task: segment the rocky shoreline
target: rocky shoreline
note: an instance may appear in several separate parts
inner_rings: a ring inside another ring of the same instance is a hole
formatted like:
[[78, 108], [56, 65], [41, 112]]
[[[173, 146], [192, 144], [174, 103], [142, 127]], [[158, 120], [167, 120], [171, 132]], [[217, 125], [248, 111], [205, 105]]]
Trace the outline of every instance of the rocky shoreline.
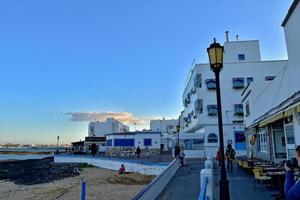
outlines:
[[0, 162], [0, 180], [12, 181], [16, 184], [29, 185], [40, 184], [62, 179], [68, 177], [79, 175], [74, 173], [74, 167], [81, 169], [82, 164], [74, 164], [70, 163], [58, 164], [54, 163], [54, 157], [46, 157], [48, 158], [40, 159], [22, 160], [14, 161]]
[[[117, 171], [95, 167], [85, 164], [62, 163], [58, 164], [53, 162], [53, 157], [49, 157], [42, 159], [25, 160], [11, 161], [7, 161], [0, 163], [0, 200], [51, 200], [56, 199], [60, 200], [79, 199], [81, 194], [81, 183], [82, 179], [86, 182], [87, 188], [86, 199], [93, 200], [113, 200], [122, 199], [127, 200], [131, 199], [149, 183], [154, 177], [153, 176], [130, 173], [119, 175], [118, 176]], [[79, 169], [80, 175], [73, 172], [75, 167]]]

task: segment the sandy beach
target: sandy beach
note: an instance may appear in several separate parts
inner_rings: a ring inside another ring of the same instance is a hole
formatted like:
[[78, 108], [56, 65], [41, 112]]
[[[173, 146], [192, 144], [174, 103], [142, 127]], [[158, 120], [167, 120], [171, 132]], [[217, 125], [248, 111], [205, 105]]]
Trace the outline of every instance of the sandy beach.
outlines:
[[[87, 185], [87, 194], [86, 199], [93, 200], [104, 200], [131, 199], [152, 180], [153, 176], [149, 176], [134, 174], [116, 175], [116, 171], [92, 167], [82, 169], [82, 174]], [[0, 200], [51, 200], [56, 199], [63, 200], [80, 199], [80, 188], [81, 176], [75, 176], [43, 184], [29, 185], [16, 185], [15, 183], [8, 181], [0, 181]]]

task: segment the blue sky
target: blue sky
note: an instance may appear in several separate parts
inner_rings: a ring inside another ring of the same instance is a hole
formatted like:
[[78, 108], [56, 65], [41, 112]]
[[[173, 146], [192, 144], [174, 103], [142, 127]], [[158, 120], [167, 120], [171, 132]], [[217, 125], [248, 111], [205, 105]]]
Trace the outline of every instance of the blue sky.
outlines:
[[[112, 115], [118, 117], [133, 127], [132, 123], [137, 122], [139, 129], [148, 127], [148, 119], [160, 117], [177, 117], [182, 108], [181, 99], [185, 80], [193, 59], [199, 62], [207, 62], [207, 56], [205, 50], [215, 36], [222, 44], [225, 38], [224, 32], [229, 29], [232, 40], [237, 33], [243, 39], [260, 39], [263, 59], [283, 59], [287, 58], [283, 30], [280, 25], [292, 1], [272, 0], [251, 0], [246, 1], [236, 0], [187, 0], [154, 0], [150, 1], [132, 0], [93, 0], [87, 1], [77, 0], [43, 1], [35, 0], [19, 1], [9, 0], [0, 2], [0, 144], [8, 142], [19, 143], [54, 143], [57, 135], [66, 143], [84, 138], [87, 133], [87, 122], [93, 118], [101, 119]], [[75, 120], [77, 113], [86, 115], [87, 119]]]

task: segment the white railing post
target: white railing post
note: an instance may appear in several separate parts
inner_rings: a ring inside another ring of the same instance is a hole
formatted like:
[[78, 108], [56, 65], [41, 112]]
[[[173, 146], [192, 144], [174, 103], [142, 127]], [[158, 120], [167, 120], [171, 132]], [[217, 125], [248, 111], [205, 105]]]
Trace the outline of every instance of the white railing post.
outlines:
[[[208, 156], [206, 161], [205, 162], [205, 168], [201, 170], [200, 175], [200, 184], [202, 184], [203, 177], [207, 177], [208, 179], [207, 185], [206, 188], [206, 196], [210, 199], [212, 200], [213, 198], [213, 162], [211, 157], [209, 156]], [[204, 186], [200, 185], [200, 189], [201, 188]]]

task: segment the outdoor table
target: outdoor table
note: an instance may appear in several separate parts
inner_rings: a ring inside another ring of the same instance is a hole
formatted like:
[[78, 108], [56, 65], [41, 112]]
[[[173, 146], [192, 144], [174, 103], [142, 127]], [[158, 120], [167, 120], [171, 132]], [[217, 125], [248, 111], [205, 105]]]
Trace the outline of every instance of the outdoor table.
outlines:
[[272, 171], [273, 172], [284, 171], [284, 168], [280, 167], [263, 167], [263, 171], [266, 172], [271, 172]]
[[272, 177], [272, 180], [273, 178], [275, 185], [277, 182], [278, 190], [279, 188], [279, 193], [280, 194], [276, 195], [276, 199], [280, 199], [285, 198], [284, 187], [285, 177], [286, 173], [285, 171], [281, 169], [280, 171], [270, 171], [266, 172], [267, 175]]

